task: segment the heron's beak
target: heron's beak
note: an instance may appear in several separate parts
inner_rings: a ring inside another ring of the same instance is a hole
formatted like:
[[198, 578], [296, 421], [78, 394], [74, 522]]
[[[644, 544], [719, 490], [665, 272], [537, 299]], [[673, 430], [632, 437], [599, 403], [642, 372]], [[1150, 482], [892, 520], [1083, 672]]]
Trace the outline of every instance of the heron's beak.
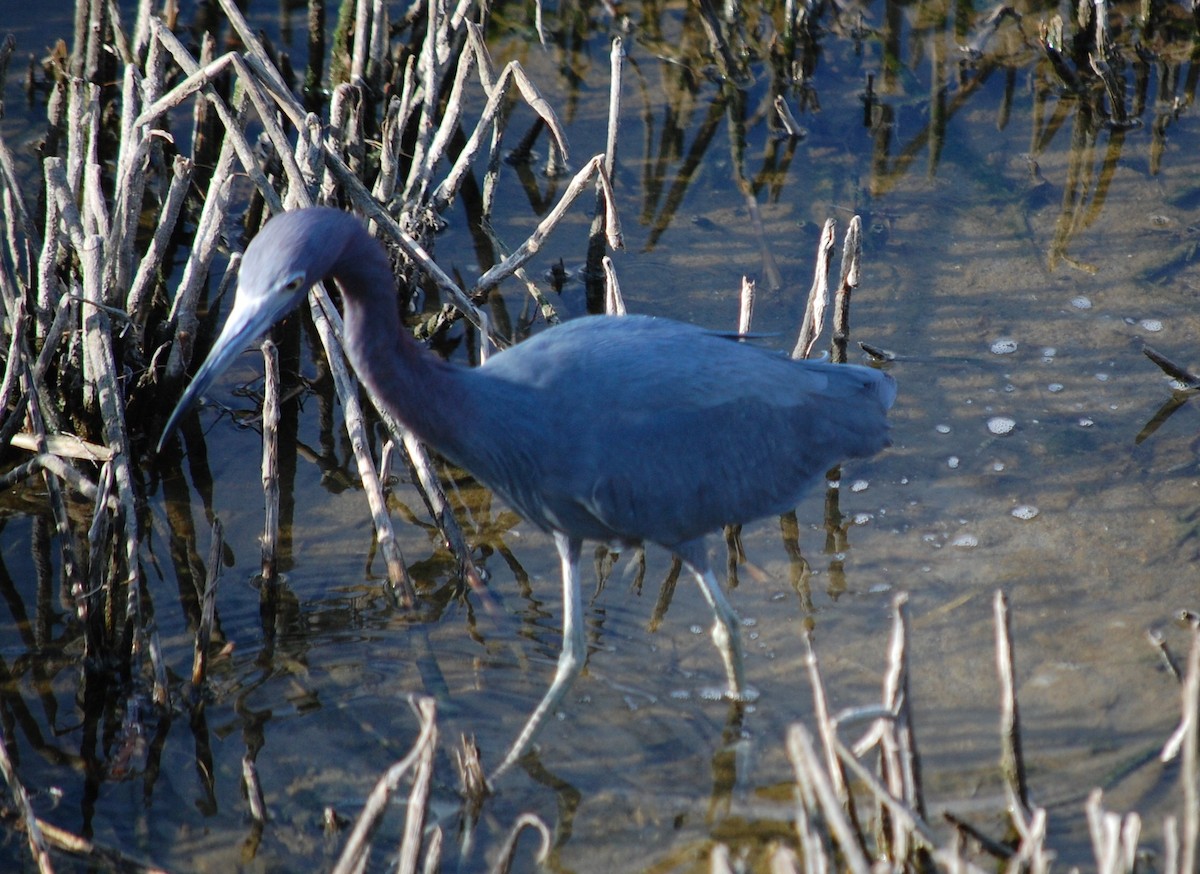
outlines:
[[171, 414], [160, 437], [156, 451], [160, 453], [191, 406], [229, 366], [232, 361], [251, 342], [267, 330], [295, 302], [283, 294], [246, 294], [239, 288], [233, 307], [220, 335]]

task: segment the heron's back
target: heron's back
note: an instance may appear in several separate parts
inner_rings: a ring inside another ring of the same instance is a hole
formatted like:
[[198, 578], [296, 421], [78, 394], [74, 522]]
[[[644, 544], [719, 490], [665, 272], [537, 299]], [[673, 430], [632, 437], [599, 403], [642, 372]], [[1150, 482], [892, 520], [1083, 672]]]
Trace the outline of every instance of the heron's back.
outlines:
[[889, 444], [886, 414], [895, 397], [895, 382], [884, 373], [860, 366], [795, 361], [757, 346], [677, 322], [646, 317], [583, 318], [552, 329], [495, 357], [478, 372], [474, 388], [487, 397], [476, 409], [506, 414], [488, 427], [493, 439], [472, 458], [459, 460], [538, 525], [591, 539], [647, 540], [670, 547], [733, 524], [791, 510], [808, 487], [841, 459], [870, 456]]

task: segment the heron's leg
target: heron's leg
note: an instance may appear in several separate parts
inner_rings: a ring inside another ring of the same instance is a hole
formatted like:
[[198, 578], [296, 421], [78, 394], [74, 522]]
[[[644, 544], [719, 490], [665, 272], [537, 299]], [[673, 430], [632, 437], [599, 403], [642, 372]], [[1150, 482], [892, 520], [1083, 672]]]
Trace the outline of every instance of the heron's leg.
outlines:
[[560, 703], [583, 667], [586, 657], [583, 616], [579, 577], [579, 564], [582, 541], [556, 533], [555, 538], [561, 562], [563, 587], [563, 643], [554, 678], [549, 688], [528, 720], [502, 762], [492, 775], [493, 780], [505, 772], [529, 750], [535, 737], [551, 714]]
[[729, 695], [737, 700], [744, 696], [746, 689], [744, 678], [743, 658], [740, 634], [740, 620], [725, 596], [711, 569], [706, 565], [698, 568], [694, 564], [691, 568], [715, 616], [715, 620], [712, 630], [712, 638], [724, 661], [729, 683]]

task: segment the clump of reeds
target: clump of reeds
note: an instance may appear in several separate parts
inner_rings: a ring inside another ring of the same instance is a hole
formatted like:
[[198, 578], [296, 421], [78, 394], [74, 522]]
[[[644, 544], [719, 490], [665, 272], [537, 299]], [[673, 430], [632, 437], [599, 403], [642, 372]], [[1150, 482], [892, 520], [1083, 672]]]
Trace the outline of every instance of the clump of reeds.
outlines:
[[[385, 3], [344, 3], [333, 51], [334, 83], [324, 92], [323, 4], [312, 3], [309, 65], [298, 88], [288, 59], [258, 37], [233, 0], [220, 0], [231, 49], [221, 54], [212, 31], [190, 46], [145, 2], [128, 28], [107, 0], [77, 0], [75, 49], [55, 51], [30, 86], [47, 90], [49, 114], [39, 178], [22, 178], [10, 146], [0, 138], [0, 212], [5, 230], [0, 261], [0, 344], [6, 351], [0, 387], [0, 455], [32, 453], [3, 478], [7, 486], [36, 476], [43, 480], [54, 521], [53, 535], [39, 542], [60, 552], [61, 596], [83, 631], [85, 675], [131, 683], [130, 720], [157, 708], [202, 710], [222, 543], [220, 525], [214, 524], [206, 573], [197, 557], [175, 554], [177, 579], [194, 590], [195, 663], [186, 695], [170, 687], [155, 628], [151, 593], [144, 584], [145, 501], [148, 487], [180, 461], [176, 445], [154, 459], [151, 448], [194, 360], [202, 353], [236, 277], [240, 257], [233, 251], [222, 274], [216, 269], [227, 241], [251, 236], [272, 213], [319, 203], [350, 206], [365, 217], [392, 252], [400, 281], [444, 302], [413, 326], [419, 336], [436, 336], [464, 318], [486, 345], [504, 348], [528, 328], [486, 316], [480, 305], [496, 285], [515, 275], [531, 295], [535, 317], [556, 321], [554, 306], [523, 269], [581, 194], [597, 191], [595, 276], [605, 275], [598, 256], [622, 243], [607, 176], [613, 155], [595, 155], [572, 170], [566, 139], [555, 113], [517, 61], [496, 69], [482, 37], [487, 11], [474, 2], [416, 4], [402, 22], [389, 21]], [[384, 484], [356, 384], [340, 350], [341, 319], [320, 286], [310, 296], [310, 314], [340, 401], [392, 591], [401, 602], [411, 602], [412, 586], [386, 507]], [[536, 138], [546, 139], [547, 173], [570, 174], [560, 199], [524, 240], [509, 241], [490, 223], [495, 191], [511, 136], [505, 137], [515, 99], [525, 102], [538, 120], [518, 145], [527, 157]], [[466, 288], [437, 265], [434, 234], [473, 170], [483, 173], [478, 222], [490, 235], [496, 264]], [[479, 578], [426, 452], [398, 423], [384, 421], [390, 438], [381, 455], [406, 454], [434, 519], [469, 582]], [[267, 343], [264, 461], [263, 599], [272, 603], [278, 523], [273, 435], [280, 393], [273, 347]], [[266, 819], [252, 756], [248, 754], [243, 777], [255, 819]], [[173, 533], [195, 543], [190, 513], [167, 503]], [[177, 281], [168, 284], [171, 256], [183, 245], [188, 251]], [[45, 858], [36, 819], [23, 817], [38, 859]], [[11, 37], [0, 46], [0, 76], [5, 74], [16, 47]], [[193, 448], [201, 435], [189, 422], [182, 437]], [[125, 727], [131, 739], [145, 733], [132, 723]]]
[[[1056, 856], [1048, 841], [1047, 809], [1035, 805], [1024, 768], [1008, 602], [1002, 591], [994, 597], [995, 649], [1000, 692], [1000, 771], [1003, 777], [1008, 827], [1004, 835], [993, 835], [951, 812], [944, 815], [952, 829], [938, 828], [928, 818], [915, 725], [910, 704], [909, 625], [906, 594], [895, 597], [882, 699], [875, 703], [831, 713], [815, 650], [810, 637], [808, 663], [814, 698], [814, 727], [798, 723], [789, 729], [786, 741], [796, 780], [796, 847], [779, 845], [770, 860], [774, 872], [848, 871], [863, 874], [877, 870], [983, 872], [1002, 864], [1008, 872], [1048, 872]], [[1141, 819], [1137, 813], [1119, 814], [1104, 810], [1101, 789], [1090, 792], [1085, 809], [1097, 872], [1133, 874], [1153, 859], [1152, 870], [1177, 874], [1195, 870], [1200, 842], [1200, 639], [1200, 623], [1192, 622], [1192, 646], [1181, 679], [1181, 722], [1160, 753], [1163, 762], [1179, 758], [1180, 812], [1163, 820], [1163, 846], [1153, 855], [1140, 843]], [[712, 858], [713, 872], [733, 872], [728, 848], [717, 847]], [[849, 728], [864, 724], [868, 727], [856, 741], [844, 739]], [[1175, 664], [1159, 638], [1169, 664]]]
[[[54, 514], [67, 597], [86, 632], [88, 660], [152, 681], [154, 701], [166, 702], [161, 670], [143, 671], [144, 656], [158, 664], [152, 630], [145, 618], [139, 508], [145, 496], [145, 475], [178, 463], [175, 447], [142, 468], [190, 365], [213, 331], [212, 319], [236, 278], [239, 257], [233, 253], [222, 276], [213, 275], [227, 237], [252, 234], [271, 213], [318, 203], [347, 204], [363, 214], [393, 251], [401, 280], [447, 301], [415, 328], [428, 337], [465, 318], [487, 343], [502, 347], [514, 341], [514, 328], [486, 317], [478, 305], [495, 286], [514, 274], [524, 282], [542, 319], [556, 320], [552, 304], [522, 270], [579, 195], [596, 187], [604, 204], [596, 232], [613, 247], [621, 244], [602, 154], [584, 162], [553, 209], [524, 241], [511, 246], [492, 230], [497, 264], [465, 288], [439, 267], [433, 253], [434, 233], [472, 168], [484, 165], [480, 225], [490, 229], [492, 199], [506, 147], [506, 125], [516, 97], [532, 108], [558, 174], [569, 168], [566, 139], [554, 111], [516, 61], [497, 71], [483, 41], [476, 5], [464, 2], [450, 11], [430, 3], [396, 29], [382, 4], [359, 3], [341, 50], [345, 76], [323, 100], [315, 89], [323, 59], [314, 51], [303, 92], [291, 80], [288, 62], [256, 36], [233, 1], [220, 4], [237, 48], [219, 55], [211, 33], [190, 48], [145, 3], [129, 34], [102, 0], [79, 0], [76, 51], [51, 67], [49, 128], [40, 181], [20, 179], [8, 145], [0, 141], [0, 203], [7, 231], [0, 266], [5, 362], [0, 391], [0, 453], [17, 444], [34, 455], [5, 480], [42, 476]], [[411, 601], [411, 584], [388, 514], [359, 392], [340, 350], [340, 316], [321, 287], [312, 292], [310, 313], [342, 406], [390, 582], [400, 600]], [[385, 422], [397, 448], [408, 455], [434, 518], [468, 579], [477, 579], [468, 550], [423, 450], [396, 422]], [[276, 517], [271, 505], [264, 526], [263, 576], [269, 584], [275, 572]], [[270, 438], [277, 404], [275, 365], [268, 354], [264, 429]], [[166, 288], [167, 259], [187, 234], [188, 253], [176, 288]], [[263, 485], [272, 495], [273, 443], [266, 441]], [[90, 519], [80, 524], [75, 494], [93, 503]], [[466, 118], [467, 95], [483, 97], [478, 118]], [[452, 150], [452, 135], [463, 128], [471, 134]], [[184, 427], [185, 442], [197, 440], [195, 429]]]

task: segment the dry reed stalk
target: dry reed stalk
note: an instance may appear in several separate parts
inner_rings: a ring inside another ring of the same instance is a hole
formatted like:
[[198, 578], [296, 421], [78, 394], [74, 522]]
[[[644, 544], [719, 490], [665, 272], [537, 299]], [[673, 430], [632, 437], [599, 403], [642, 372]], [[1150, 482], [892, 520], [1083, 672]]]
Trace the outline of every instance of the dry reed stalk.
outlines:
[[137, 270], [130, 284], [125, 306], [130, 319], [138, 332], [137, 341], [139, 346], [143, 345], [145, 327], [149, 314], [151, 292], [166, 253], [170, 239], [177, 226], [181, 210], [194, 173], [194, 164], [187, 158], [176, 156], [172, 165], [172, 176], [169, 189], [158, 219], [158, 225], [146, 251], [139, 261]]
[[[625, 56], [624, 46], [620, 37], [614, 37], [611, 44], [610, 57], [610, 83], [606, 141], [603, 166], [609, 180], [613, 180], [616, 164], [621, 112], [621, 89]], [[604, 191], [597, 185], [594, 214], [589, 234], [586, 268], [590, 277], [600, 272], [597, 268], [605, 253], [604, 216]]]
[[605, 282], [605, 311], [607, 315], [622, 316], [628, 314], [621, 292], [613, 261], [609, 256], [605, 255], [601, 260]]
[[[909, 634], [908, 595], [900, 592], [893, 600], [893, 628], [892, 643], [889, 649], [889, 664], [884, 683], [884, 705], [895, 714], [884, 744], [895, 743], [894, 754], [888, 757], [898, 765], [898, 774], [892, 775], [892, 784], [900, 789], [899, 795], [923, 821], [926, 816], [919, 755], [917, 746], [911, 704], [908, 646]], [[905, 853], [900, 857], [907, 858]]]
[[[556, 325], [561, 321], [553, 304], [545, 294], [530, 277], [525, 269], [521, 267], [513, 271], [514, 277], [524, 285], [527, 292], [537, 308], [538, 313], [548, 325]], [[484, 226], [482, 230], [486, 234], [498, 253], [505, 257], [510, 254], [502, 243], [489, 223]], [[522, 310], [522, 324], [525, 320], [525, 311]]]
[[[235, 150], [233, 144], [235, 137], [227, 136], [223, 141], [215, 166], [212, 185], [202, 207], [187, 261], [169, 313], [169, 318], [174, 328], [175, 343], [171, 347], [164, 374], [167, 385], [173, 385], [179, 382], [191, 360], [199, 322], [196, 310], [201, 293], [205, 288], [212, 261], [217, 249], [228, 198], [225, 181], [231, 178], [234, 172]], [[245, 121], [247, 106], [242, 100], [242, 107], [238, 114], [239, 124]]]
[[432, 755], [437, 743], [436, 704], [431, 697], [410, 697], [410, 705], [416, 714], [420, 724], [420, 732], [409, 754], [389, 768], [379, 779], [369, 795], [333, 870], [333, 874], [349, 874], [363, 870], [370, 848], [370, 840], [381, 822], [390, 798], [398, 789], [401, 779], [408, 773], [418, 767], [425, 758]]
[[[554, 136], [554, 146], [558, 147], [562, 162], [566, 162], [568, 152], [564, 133], [550, 105], [541, 95], [518, 62], [512, 61], [504, 67], [488, 92], [489, 96], [480, 118], [462, 150], [441, 184], [435, 188], [430, 200], [430, 208], [441, 213], [452, 201], [461, 186], [466, 174], [481, 150], [484, 136], [488, 133], [501, 111], [510, 88], [516, 87], [530, 106], [543, 120]], [[491, 67], [490, 59], [477, 47], [477, 61], [482, 77]], [[493, 153], [497, 144], [493, 138]], [[611, 226], [607, 229], [611, 235]]]
[[794, 359], [803, 359], [809, 356], [824, 327], [825, 313], [829, 298], [829, 279], [831, 270], [836, 224], [833, 219], [828, 219], [824, 225], [819, 239], [816, 264], [814, 271], [814, 279], [808, 296], [805, 313], [799, 330], [797, 341], [790, 356]]
[[402, 96], [393, 98], [388, 102], [381, 125], [380, 148], [380, 167], [371, 194], [376, 201], [385, 203], [390, 201], [395, 192], [397, 177], [401, 163], [401, 144], [408, 116], [406, 110], [411, 99], [413, 59], [411, 55], [404, 75]]
[[[70, 596], [69, 601], [73, 606], [85, 632], [85, 654], [89, 656], [98, 655], [88, 600], [85, 594], [83, 573], [75, 548], [66, 504], [55, 477], [44, 471], [43, 476], [54, 521], [62, 560], [62, 581]], [[46, 426], [38, 387], [32, 384], [27, 351], [22, 343], [20, 355], [23, 362], [20, 375], [21, 389], [26, 399], [26, 413], [29, 429], [33, 436], [37, 454], [46, 454]], [[10, 324], [20, 326], [23, 319], [10, 313]], [[21, 300], [12, 302], [20, 313]]]
[[1178, 844], [1179, 865], [1175, 870], [1182, 872], [1193, 872], [1198, 861], [1197, 846], [1200, 836], [1200, 628], [1192, 627], [1192, 644], [1190, 648], [1181, 691], [1181, 721], [1164, 746], [1159, 759], [1164, 762], [1181, 757], [1180, 782], [1183, 799], [1182, 822], [1182, 837]]
[[[351, 375], [342, 354], [340, 341], [336, 340], [330, 314], [335, 312], [326, 294], [320, 302], [315, 295], [310, 294], [310, 312], [325, 350], [332, 377], [343, 405], [343, 414], [363, 486], [376, 531], [376, 535], [388, 569], [388, 579], [396, 596], [404, 607], [411, 606], [415, 599], [412, 582], [387, 512], [381, 485], [369, 450], [366, 430], [357, 394], [357, 383]], [[329, 303], [326, 310], [323, 303]]]
[[277, 346], [269, 339], [261, 344], [264, 362], [264, 388], [262, 442], [262, 479], [265, 507], [264, 528], [262, 538], [262, 552], [261, 573], [263, 585], [270, 586], [276, 583], [277, 549], [279, 530], [279, 508], [280, 490], [278, 468], [278, 429], [280, 417], [279, 396], [279, 355]]
[[743, 275], [739, 297], [739, 315], [737, 331], [739, 335], [747, 335], [751, 330], [756, 292], [756, 282]]
[[[139, 616], [142, 592], [139, 556], [140, 550], [140, 534], [138, 528], [136, 484], [130, 461], [132, 450], [124, 414], [124, 394], [119, 383], [117, 361], [112, 339], [113, 333], [108, 316], [109, 309], [103, 302], [103, 240], [98, 235], [91, 238], [89, 247], [83, 251], [84, 292], [83, 325], [87, 348], [92, 349], [90, 358], [97, 370], [95, 375], [99, 417], [106, 446], [113, 455], [111, 463], [121, 509], [126, 591], [125, 613], [121, 618], [122, 624]], [[140, 621], [132, 622], [132, 652], [140, 652], [142, 629]]]
[[[796, 723], [789, 728], [787, 736], [787, 751], [795, 773], [798, 799], [805, 812], [803, 818], [806, 823], [819, 822], [825, 827], [815, 829], [819, 840], [814, 850], [826, 858], [834, 858], [833, 841], [837, 845], [841, 863], [853, 874], [867, 874], [872, 868], [862, 848], [857, 832], [842, 807], [832, 783], [816, 752], [811, 735], [803, 725]], [[810, 833], [800, 835], [801, 839], [813, 840]]]
[[1027, 870], [1044, 874], [1048, 871], [1055, 854], [1046, 847], [1048, 820], [1046, 810], [1040, 807], [1034, 808], [1026, 818], [1020, 810], [1009, 807], [1009, 822], [1019, 839], [1015, 853], [1011, 850], [1001, 858], [1006, 858], [1010, 870]]
[[205, 586], [202, 596], [202, 610], [195, 637], [193, 667], [191, 677], [192, 694], [194, 699], [198, 700], [201, 686], [207, 681], [208, 652], [215, 618], [216, 589], [219, 583], [222, 565], [221, 556], [224, 547], [223, 527], [219, 519], [214, 519], [211, 528], [211, 538]]
[[[66, 462], [59, 454], [42, 453], [0, 475], [0, 491], [6, 490], [43, 471], [53, 474], [84, 498], [94, 501], [102, 495], [98, 485]], [[116, 509], [118, 505], [115, 497], [107, 496], [106, 503], [109, 509]]]
[[610, 247], [614, 249], [622, 248], [620, 225], [613, 205], [614, 197], [608, 177], [603, 168], [604, 155], [597, 155], [587, 162], [570, 182], [561, 198], [525, 241], [507, 258], [484, 273], [476, 282], [470, 296], [475, 297], [497, 285], [517, 268], [523, 265], [539, 251], [545, 239], [555, 228], [575, 200], [595, 178], [604, 189], [606, 208], [606, 233]]
[[0, 733], [0, 769], [16, 804], [21, 823], [26, 835], [32, 856], [41, 874], [51, 874], [54, 870], [50, 859], [48, 846], [26, 792], [17, 775], [7, 749], [2, 733]]
[[437, 163], [446, 156], [451, 139], [459, 129], [460, 120], [464, 105], [463, 92], [468, 78], [476, 66], [477, 52], [464, 50], [460, 55], [451, 89], [445, 103], [445, 112], [424, 151], [420, 151], [422, 143], [418, 141], [418, 149], [413, 161], [413, 173], [406, 187], [403, 200], [406, 204], [417, 205], [425, 203]]
[[532, 829], [537, 831], [541, 839], [540, 847], [535, 858], [537, 864], [542, 865], [546, 862], [553, 844], [549, 829], [539, 817], [530, 813], [524, 813], [519, 816], [510, 831], [495, 863], [490, 870], [494, 874], [508, 874], [515, 859], [515, 850], [518, 838], [525, 829]]
[[831, 359], [838, 363], [845, 363], [847, 359], [847, 347], [850, 331], [850, 306], [852, 293], [859, 283], [862, 246], [861, 230], [862, 224], [860, 216], [854, 215], [850, 221], [844, 238], [843, 253], [839, 286], [834, 296], [833, 329], [831, 347]]
[[1156, 350], [1149, 346], [1143, 346], [1143, 353], [1173, 379], [1182, 384], [1185, 390], [1191, 390], [1200, 387], [1200, 377]]
[[[397, 874], [415, 874], [419, 858], [426, 819], [429, 807], [429, 796], [432, 780], [437, 741], [436, 728], [435, 724], [435, 733], [423, 749], [418, 759], [408, 800], [404, 829], [398, 854], [399, 858], [396, 866]], [[435, 712], [430, 710], [428, 714], [429, 721], [435, 721]], [[436, 851], [440, 854], [440, 848]]]
[[424, 186], [432, 163], [429, 156], [431, 142], [434, 134], [440, 82], [450, 54], [442, 9], [438, 2], [431, 2], [426, 6], [427, 20], [426, 35], [417, 58], [417, 70], [422, 86], [419, 93], [421, 110], [417, 118], [417, 131], [409, 174], [403, 189], [402, 201], [408, 206], [416, 205], [424, 198], [415, 196], [419, 190], [423, 196]]
[[827, 771], [834, 791], [840, 803], [844, 805], [852, 803], [848, 790], [843, 769], [839, 765], [834, 745], [836, 734], [836, 726], [830, 715], [824, 681], [820, 673], [819, 663], [813, 643], [811, 630], [805, 628], [804, 639], [806, 647], [806, 658], [814, 705], [814, 716], [821, 739]]
[[1103, 792], [1095, 788], [1089, 795], [1085, 807], [1092, 844], [1096, 857], [1098, 874], [1132, 874], [1136, 870], [1138, 845], [1142, 822], [1136, 813], [1128, 814], [1123, 817], [1115, 813], [1104, 811], [1101, 804]]
[[[244, 98], [235, 88], [232, 107], [218, 95], [209, 83], [202, 89], [206, 104], [215, 110], [224, 128], [222, 153], [231, 152], [224, 160], [228, 167], [217, 166], [209, 187], [209, 197], [205, 201], [206, 206], [214, 191], [219, 192], [231, 173], [233, 154], [240, 160], [243, 171], [255, 185], [255, 189], [275, 212], [282, 211], [282, 204], [272, 185], [261, 169], [254, 150], [244, 133], [247, 108]], [[152, 20], [152, 35], [167, 51], [186, 75], [192, 75], [200, 69], [200, 65], [171, 31], [159, 21]], [[154, 120], [143, 117], [138, 120], [148, 124]], [[239, 37], [245, 38], [239, 30]]]
[[1008, 622], [1009, 610], [1007, 598], [1002, 591], [997, 591], [994, 600], [996, 664], [1000, 683], [1001, 712], [1000, 729], [1002, 753], [1001, 765], [1011, 810], [1027, 820], [1031, 814], [1021, 745], [1019, 711], [1016, 698], [1015, 669], [1013, 661], [1011, 629]]

